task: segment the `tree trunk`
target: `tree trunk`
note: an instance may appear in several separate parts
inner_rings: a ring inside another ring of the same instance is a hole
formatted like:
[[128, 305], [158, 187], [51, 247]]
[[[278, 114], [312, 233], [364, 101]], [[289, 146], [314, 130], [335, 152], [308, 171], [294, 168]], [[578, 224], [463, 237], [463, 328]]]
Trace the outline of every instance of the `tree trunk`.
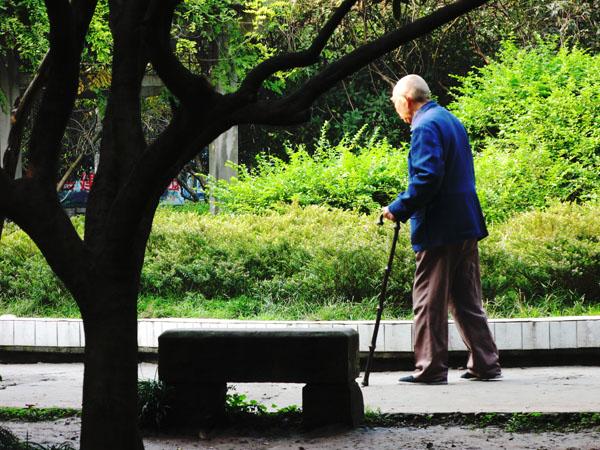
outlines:
[[137, 297], [137, 286], [131, 282], [124, 286], [117, 280], [104, 280], [95, 284], [97, 288], [91, 303], [98, 306], [93, 313], [83, 315], [85, 334], [85, 361], [83, 395], [83, 411], [81, 437], [81, 450], [142, 450], [143, 444], [137, 426], [137, 313], [136, 309]]

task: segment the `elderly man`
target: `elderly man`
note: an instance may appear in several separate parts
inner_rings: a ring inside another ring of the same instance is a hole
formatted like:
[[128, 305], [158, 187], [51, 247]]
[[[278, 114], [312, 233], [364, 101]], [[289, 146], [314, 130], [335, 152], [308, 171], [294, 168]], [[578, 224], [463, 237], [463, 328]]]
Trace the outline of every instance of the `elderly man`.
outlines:
[[408, 161], [409, 181], [407, 190], [399, 194], [396, 200], [382, 210], [388, 220], [405, 222], [411, 218], [411, 242], [416, 255], [416, 268], [413, 291], [415, 354], [415, 370], [412, 375], [401, 378], [400, 382], [432, 384], [447, 384], [448, 364], [448, 309], [450, 309], [462, 338], [469, 351], [467, 370], [460, 378], [474, 380], [490, 380], [502, 377], [497, 348], [490, 331], [482, 304], [478, 241], [488, 235], [475, 187], [474, 167], [468, 136], [462, 123], [449, 112], [430, 99], [430, 91], [426, 82], [418, 75], [407, 75], [396, 84], [391, 99], [398, 114], [403, 121], [411, 125], [412, 138]]

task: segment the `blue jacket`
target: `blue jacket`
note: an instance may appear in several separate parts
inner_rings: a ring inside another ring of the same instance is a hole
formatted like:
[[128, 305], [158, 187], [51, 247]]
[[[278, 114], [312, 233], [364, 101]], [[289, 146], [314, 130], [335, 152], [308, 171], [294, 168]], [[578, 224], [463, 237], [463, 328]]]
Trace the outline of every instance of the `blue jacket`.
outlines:
[[412, 131], [411, 146], [408, 158], [409, 182], [407, 190], [399, 194], [396, 200], [387, 207], [397, 220], [404, 222], [411, 218], [411, 241], [415, 252], [438, 246], [474, 238], [481, 239], [488, 235], [480, 204], [476, 192], [473, 159], [467, 133], [461, 122], [448, 111], [440, 106], [432, 100], [421, 107], [412, 118]]

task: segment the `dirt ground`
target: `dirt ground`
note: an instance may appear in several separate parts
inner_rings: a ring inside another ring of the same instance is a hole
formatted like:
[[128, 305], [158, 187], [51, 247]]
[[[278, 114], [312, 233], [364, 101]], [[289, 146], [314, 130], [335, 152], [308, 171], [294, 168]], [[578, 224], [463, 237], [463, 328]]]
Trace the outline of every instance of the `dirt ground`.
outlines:
[[[459, 370], [451, 370], [448, 386], [406, 386], [398, 384], [397, 379], [400, 374], [395, 372], [377, 372], [372, 374], [370, 387], [363, 389], [365, 404], [371, 411], [406, 414], [452, 413], [458, 411], [465, 413], [538, 412], [561, 413], [598, 412], [600, 403], [600, 366], [565, 366], [567, 367], [506, 368], [502, 382], [490, 383], [461, 381]], [[406, 449], [475, 449], [600, 450], [600, 429], [570, 433], [512, 433], [493, 427], [478, 429], [465, 426], [434, 426], [419, 428], [413, 427], [399, 428], [324, 429], [319, 432], [305, 433], [286, 431], [274, 431], [270, 433], [241, 435], [239, 430], [223, 430], [206, 435], [184, 436], [145, 436], [145, 450], [230, 449], [289, 449], [300, 450], [375, 449], [379, 450]], [[21, 408], [31, 405], [39, 408], [56, 407], [80, 408], [83, 366], [79, 364], [0, 364], [3, 381], [0, 385], [0, 405]], [[28, 423], [0, 423], [15, 433], [22, 441], [28, 436], [31, 441], [47, 445], [70, 442], [75, 449], [79, 447], [80, 419], [67, 419], [54, 422]], [[301, 404], [302, 384], [247, 383], [235, 385], [235, 391], [264, 405], [277, 404], [279, 408]], [[152, 378], [156, 371], [155, 365], [140, 365], [140, 378]]]
[[[361, 427], [354, 430], [329, 429], [306, 433], [253, 436], [241, 436], [225, 431], [206, 436], [145, 436], [144, 441], [146, 450], [227, 449], [284, 449], [305, 450], [324, 449], [328, 450], [353, 449], [393, 450], [398, 449], [458, 449], [462, 450], [497, 449], [574, 450], [600, 450], [600, 430], [569, 433], [548, 432], [540, 433], [510, 433], [497, 428], [479, 429], [455, 426], [433, 426], [425, 428], [369, 428]], [[9, 429], [23, 440], [28, 436], [31, 441], [47, 445], [68, 442], [78, 449], [80, 419], [67, 419], [53, 422], [25, 423], [14, 423], [0, 422], [0, 425]]]

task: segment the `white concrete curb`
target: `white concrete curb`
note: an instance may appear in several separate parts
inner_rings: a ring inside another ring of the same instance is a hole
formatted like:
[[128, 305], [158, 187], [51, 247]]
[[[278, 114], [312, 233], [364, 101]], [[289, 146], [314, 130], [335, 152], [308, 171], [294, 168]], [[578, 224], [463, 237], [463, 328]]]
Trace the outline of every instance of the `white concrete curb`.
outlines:
[[[580, 316], [534, 319], [493, 319], [488, 322], [500, 350], [539, 350], [600, 348], [600, 316]], [[165, 330], [175, 328], [293, 328], [321, 327], [325, 328], [346, 327], [356, 329], [360, 337], [360, 352], [367, 352], [373, 333], [374, 321], [252, 321], [205, 319], [170, 319], [138, 319], [138, 343], [140, 347], [156, 348], [158, 344], [158, 336]], [[9, 315], [0, 316], [0, 347], [14, 347], [77, 348], [85, 345], [82, 321], [77, 319], [19, 318]], [[413, 343], [412, 321], [382, 321], [376, 345], [376, 352], [410, 352], [414, 350]], [[453, 322], [449, 320], [449, 351], [462, 351], [466, 349]]]

